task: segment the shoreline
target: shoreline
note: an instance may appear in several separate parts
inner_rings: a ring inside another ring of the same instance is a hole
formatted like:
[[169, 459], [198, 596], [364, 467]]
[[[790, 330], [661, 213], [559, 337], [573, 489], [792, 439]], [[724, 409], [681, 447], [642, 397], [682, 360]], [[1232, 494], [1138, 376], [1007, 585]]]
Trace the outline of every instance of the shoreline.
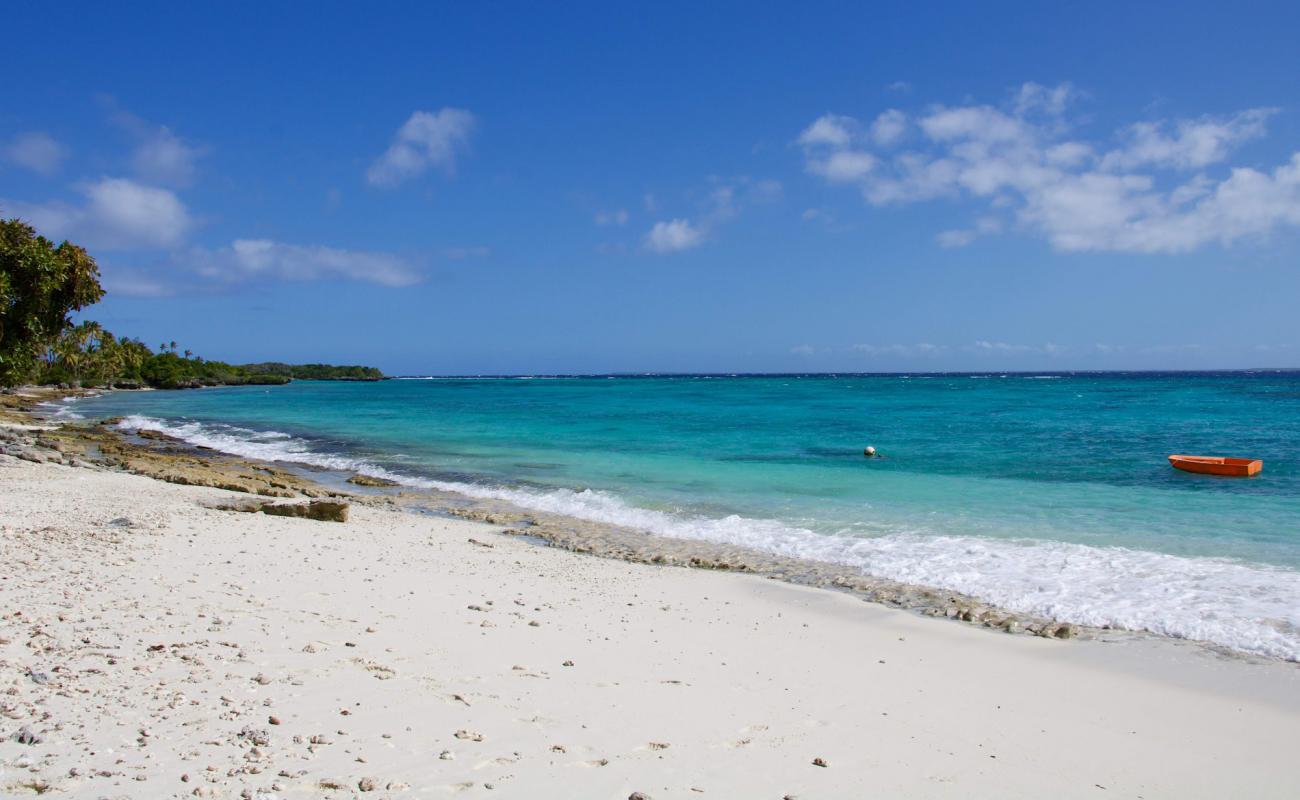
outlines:
[[[1125, 642], [994, 635], [971, 625], [944, 625], [855, 597], [742, 573], [587, 558], [510, 535], [510, 525], [412, 513], [382, 498], [355, 500], [346, 524], [218, 510], [249, 492], [167, 482], [112, 469], [0, 458], [0, 604], [0, 682], [12, 689], [0, 698], [0, 790], [80, 797], [615, 797], [800, 797], [1098, 797], [1286, 797], [1294, 792], [1290, 733], [1300, 721], [1300, 671], [1285, 662], [1220, 657], [1203, 648], [1152, 638]], [[190, 458], [155, 439], [166, 464]], [[284, 476], [264, 471], [267, 491]]]
[[[1151, 639], [1200, 648], [1220, 656], [1258, 662], [1299, 663], [1294, 659], [1243, 650], [1210, 641], [1138, 629], [1091, 626], [1010, 610], [957, 591], [868, 575], [848, 565], [799, 557], [788, 557], [746, 546], [654, 534], [621, 525], [521, 507], [506, 499], [477, 497], [459, 491], [419, 487], [355, 472], [362, 482], [349, 481], [351, 470], [236, 455], [149, 430], [130, 433], [87, 420], [64, 420], [42, 416], [51, 404], [65, 398], [119, 391], [112, 389], [66, 391], [43, 387], [34, 391], [41, 399], [28, 402], [20, 413], [43, 424], [54, 424], [69, 434], [72, 447], [101, 446], [107, 436], [112, 450], [133, 455], [110, 462], [142, 475], [175, 482], [219, 486], [274, 496], [287, 489], [311, 496], [340, 496], [367, 502], [384, 502], [417, 511], [506, 525], [509, 533], [573, 552], [629, 562], [740, 572], [773, 578], [799, 585], [844, 592], [863, 601], [1012, 634], [1064, 639], [1078, 638], [1117, 641]], [[267, 488], [255, 473], [268, 470], [278, 476]]]

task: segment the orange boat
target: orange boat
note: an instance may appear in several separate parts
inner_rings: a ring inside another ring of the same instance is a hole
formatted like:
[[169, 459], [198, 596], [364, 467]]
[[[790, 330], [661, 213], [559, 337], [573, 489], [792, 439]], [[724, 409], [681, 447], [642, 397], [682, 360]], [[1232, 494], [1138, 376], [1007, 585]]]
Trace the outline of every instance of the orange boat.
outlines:
[[1178, 469], [1190, 472], [1223, 476], [1246, 477], [1254, 476], [1262, 470], [1263, 462], [1258, 460], [1239, 458], [1180, 455], [1170, 455], [1168, 458], [1172, 466]]

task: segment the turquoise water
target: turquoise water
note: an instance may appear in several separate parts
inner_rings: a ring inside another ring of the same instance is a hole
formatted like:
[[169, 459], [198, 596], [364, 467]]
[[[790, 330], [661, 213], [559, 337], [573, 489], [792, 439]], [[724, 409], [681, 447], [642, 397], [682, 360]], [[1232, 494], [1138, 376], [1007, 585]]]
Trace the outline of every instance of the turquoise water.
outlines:
[[[1003, 606], [1078, 622], [1144, 629], [1295, 659], [1300, 657], [1300, 373], [831, 376], [678, 376], [398, 380], [375, 383], [296, 382], [282, 387], [246, 387], [184, 392], [116, 393], [70, 404], [66, 412], [86, 416], [130, 415], [127, 426], [160, 428], [235, 453], [371, 472], [633, 527], [655, 534], [736, 542], [787, 554], [838, 561], [878, 575], [970, 592]], [[1171, 470], [1165, 456], [1177, 453], [1249, 455], [1266, 461], [1262, 477], [1226, 480]], [[885, 459], [863, 459], [864, 445], [874, 444]]]

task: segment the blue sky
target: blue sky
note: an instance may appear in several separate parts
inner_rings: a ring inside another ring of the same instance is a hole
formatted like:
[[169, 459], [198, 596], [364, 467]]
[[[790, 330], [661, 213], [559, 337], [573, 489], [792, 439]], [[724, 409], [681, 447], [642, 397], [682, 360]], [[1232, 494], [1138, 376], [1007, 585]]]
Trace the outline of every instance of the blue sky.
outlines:
[[1293, 4], [947, 4], [887, 11], [858, 4], [502, 4], [274, 5], [15, 8], [0, 65], [9, 77], [0, 118], [0, 214], [24, 216], [49, 235], [87, 244], [100, 263], [110, 295], [88, 313], [120, 334], [172, 341], [215, 359], [366, 362], [394, 373], [1191, 368], [1300, 366], [1300, 87], [1296, 41], [1300, 13]]

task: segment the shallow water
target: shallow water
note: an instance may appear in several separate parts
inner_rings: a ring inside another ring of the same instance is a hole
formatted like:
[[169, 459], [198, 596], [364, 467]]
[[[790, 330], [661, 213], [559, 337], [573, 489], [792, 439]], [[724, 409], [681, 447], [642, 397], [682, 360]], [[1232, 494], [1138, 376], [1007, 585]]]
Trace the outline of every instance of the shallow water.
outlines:
[[[131, 415], [128, 425], [158, 428], [231, 453], [367, 472], [678, 537], [711, 539], [848, 564], [871, 574], [962, 591], [1008, 608], [1085, 624], [1145, 629], [1293, 659], [1300, 656], [1300, 373], [1164, 374], [831, 376], [681, 376], [400, 380], [377, 383], [296, 382], [286, 386], [114, 394], [71, 402], [64, 412], [86, 416]], [[1251, 479], [1222, 479], [1171, 470], [1165, 457], [1174, 452], [1243, 455], [1265, 459], [1264, 475]], [[874, 444], [887, 458], [863, 459], [866, 444]]]

